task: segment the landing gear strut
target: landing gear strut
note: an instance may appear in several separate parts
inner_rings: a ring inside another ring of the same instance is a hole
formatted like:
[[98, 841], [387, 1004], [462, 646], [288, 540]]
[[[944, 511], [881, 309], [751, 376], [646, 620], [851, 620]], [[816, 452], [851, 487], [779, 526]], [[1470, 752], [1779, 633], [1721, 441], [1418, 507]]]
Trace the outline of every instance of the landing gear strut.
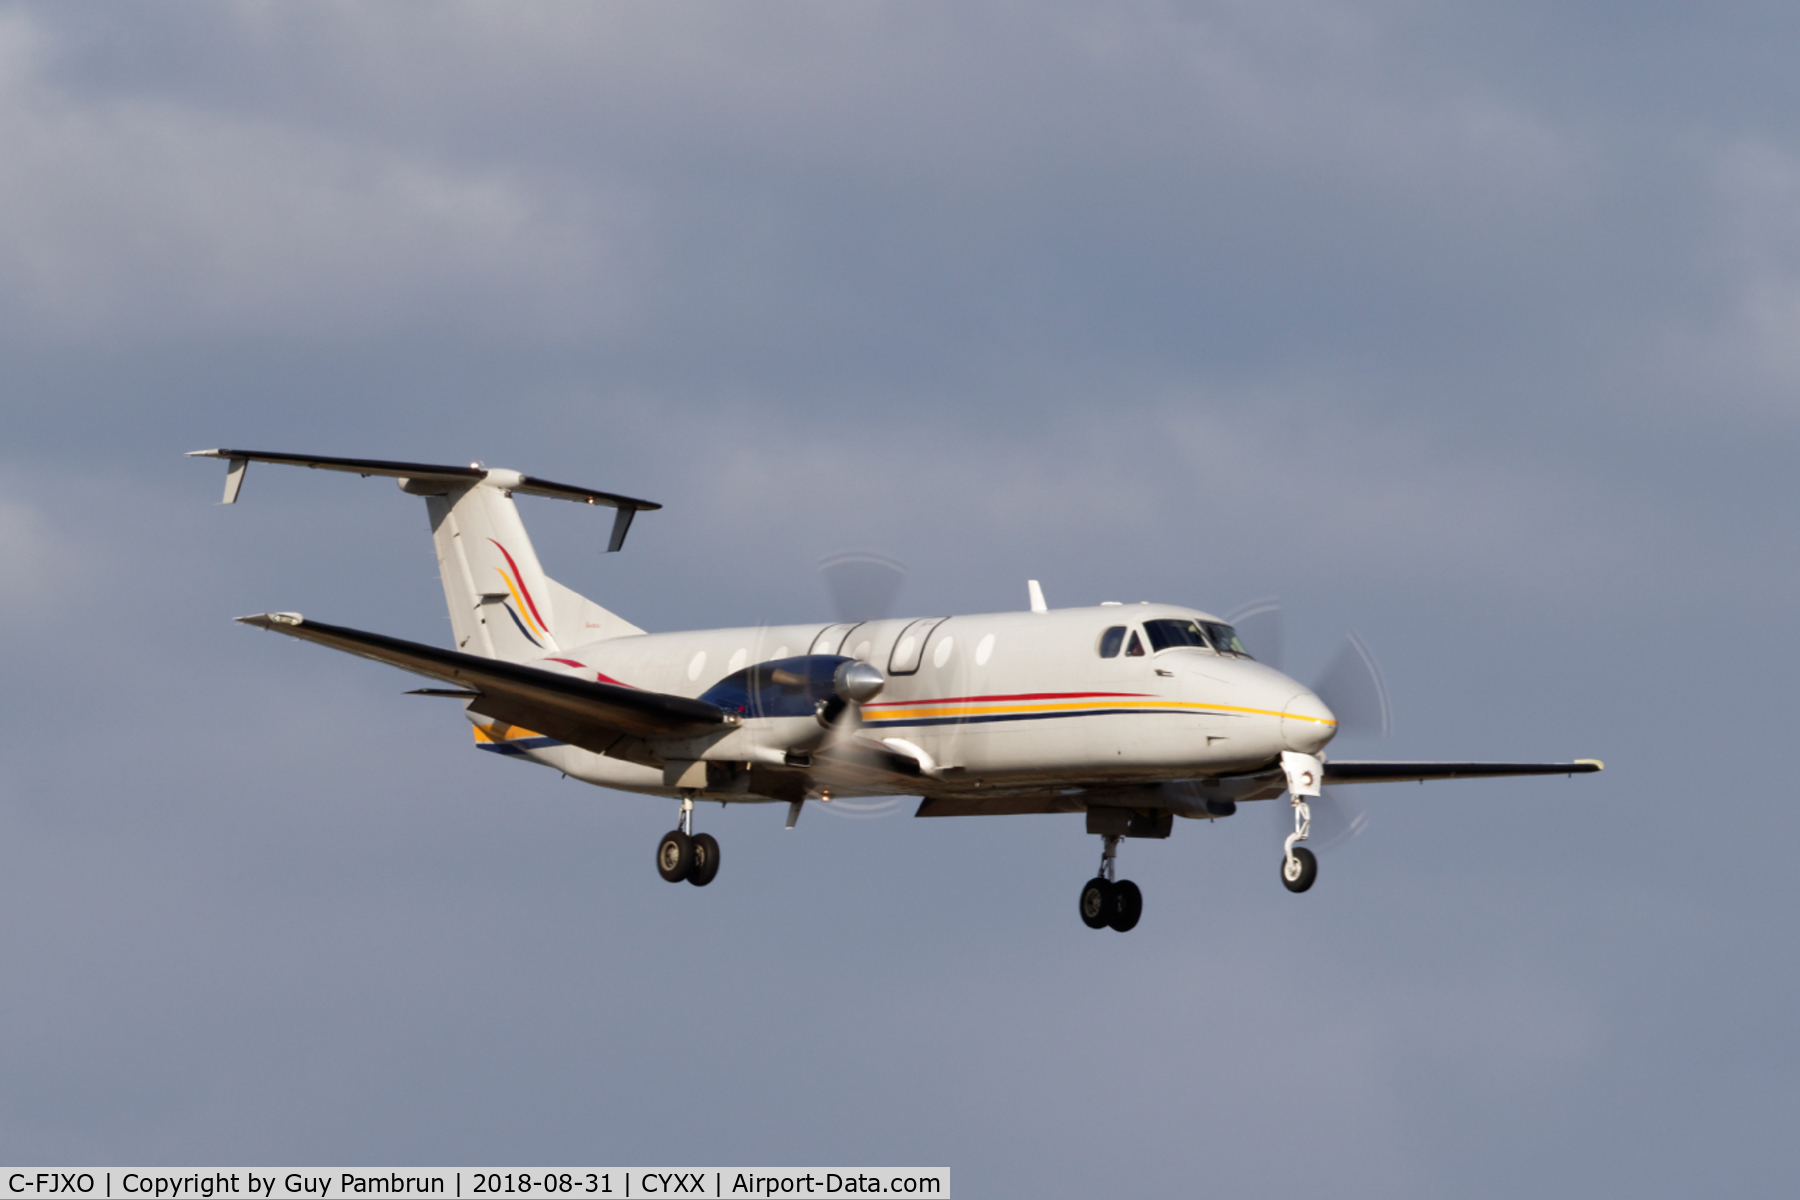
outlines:
[[1120, 836], [1105, 835], [1100, 873], [1083, 887], [1080, 900], [1080, 918], [1089, 928], [1097, 929], [1109, 927], [1120, 932], [1130, 931], [1137, 924], [1142, 912], [1142, 894], [1137, 885], [1129, 880], [1115, 881], [1115, 859]]
[[692, 834], [693, 796], [683, 796], [679, 827], [665, 834], [658, 846], [657, 865], [659, 873], [667, 882], [678, 882], [684, 879], [695, 886], [705, 886], [713, 880], [719, 870], [719, 844], [710, 834]]
[[1323, 763], [1315, 757], [1288, 752], [1282, 756], [1294, 813], [1294, 832], [1285, 839], [1281, 873], [1283, 884], [1290, 892], [1303, 893], [1311, 887], [1317, 876], [1317, 860], [1310, 850], [1297, 844], [1309, 838], [1311, 823], [1311, 811], [1306, 797], [1319, 795], [1323, 771]]

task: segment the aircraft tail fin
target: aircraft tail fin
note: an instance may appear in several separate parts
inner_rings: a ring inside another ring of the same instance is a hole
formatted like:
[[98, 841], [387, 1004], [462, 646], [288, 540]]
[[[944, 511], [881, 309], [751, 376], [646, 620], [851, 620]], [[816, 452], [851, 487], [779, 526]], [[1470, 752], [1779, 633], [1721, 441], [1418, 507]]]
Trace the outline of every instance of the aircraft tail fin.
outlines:
[[402, 490], [425, 499], [457, 648], [465, 652], [515, 662], [552, 656], [565, 647], [644, 631], [546, 576], [512, 498], [515, 491], [615, 508], [616, 514], [608, 550], [620, 550], [635, 512], [660, 508], [650, 501], [548, 482], [512, 471], [371, 460], [295, 456], [222, 449], [192, 452], [197, 456], [227, 459], [228, 469], [225, 503], [236, 503], [248, 462], [259, 461], [396, 478]]

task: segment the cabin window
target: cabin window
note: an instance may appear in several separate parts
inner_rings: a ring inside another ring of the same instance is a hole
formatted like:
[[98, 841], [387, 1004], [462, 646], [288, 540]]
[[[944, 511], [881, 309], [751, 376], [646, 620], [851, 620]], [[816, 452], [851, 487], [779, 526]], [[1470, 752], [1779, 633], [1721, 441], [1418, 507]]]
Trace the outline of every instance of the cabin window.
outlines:
[[1125, 653], [1127, 657], [1141, 657], [1145, 655], [1145, 650], [1136, 631], [1130, 634], [1129, 642]]
[[1106, 629], [1100, 637], [1098, 648], [1099, 656], [1103, 658], [1112, 658], [1118, 656], [1123, 645], [1126, 632], [1126, 626], [1114, 626]]

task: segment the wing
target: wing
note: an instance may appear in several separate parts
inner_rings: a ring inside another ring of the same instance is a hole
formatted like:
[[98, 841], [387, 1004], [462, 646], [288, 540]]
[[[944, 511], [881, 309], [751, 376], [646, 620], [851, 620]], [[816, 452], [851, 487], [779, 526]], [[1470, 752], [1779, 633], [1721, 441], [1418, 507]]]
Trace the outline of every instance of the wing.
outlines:
[[623, 740], [694, 734], [737, 723], [737, 716], [704, 701], [563, 676], [540, 669], [304, 619], [299, 614], [275, 613], [237, 618], [240, 622], [379, 661], [434, 679], [455, 684], [473, 694], [470, 710], [602, 754]]
[[1443, 779], [1545, 775], [1571, 775], [1597, 772], [1603, 769], [1603, 764], [1594, 758], [1567, 762], [1541, 763], [1328, 761], [1325, 765], [1323, 784], [1438, 780]]

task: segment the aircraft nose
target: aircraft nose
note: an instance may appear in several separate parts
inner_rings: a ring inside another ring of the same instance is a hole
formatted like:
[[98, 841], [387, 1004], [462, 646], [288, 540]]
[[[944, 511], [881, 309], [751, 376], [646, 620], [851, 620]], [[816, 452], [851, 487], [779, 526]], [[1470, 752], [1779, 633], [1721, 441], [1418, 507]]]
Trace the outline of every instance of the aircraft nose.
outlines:
[[1289, 700], [1284, 709], [1281, 724], [1283, 739], [1288, 749], [1305, 754], [1317, 754], [1330, 742], [1337, 730], [1336, 718], [1329, 708], [1309, 690], [1303, 689]]

